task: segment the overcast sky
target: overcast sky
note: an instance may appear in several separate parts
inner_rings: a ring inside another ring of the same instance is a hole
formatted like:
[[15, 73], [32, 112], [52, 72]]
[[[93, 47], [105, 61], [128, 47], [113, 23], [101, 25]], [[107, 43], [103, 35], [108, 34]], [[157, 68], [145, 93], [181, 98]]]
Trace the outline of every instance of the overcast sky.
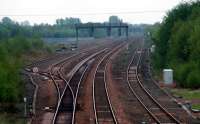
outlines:
[[12, 19], [19, 21], [29, 20], [32, 24], [34, 23], [48, 23], [52, 24], [55, 23], [55, 19], [58, 18], [73, 17], [77, 17], [81, 18], [82, 22], [100, 22], [107, 21], [110, 15], [116, 15], [123, 19], [124, 22], [128, 22], [134, 24], [146, 23], [151, 24], [156, 22], [161, 21], [166, 12], [171, 9], [183, 0], [0, 0], [0, 19], [4, 16], [8, 16]]

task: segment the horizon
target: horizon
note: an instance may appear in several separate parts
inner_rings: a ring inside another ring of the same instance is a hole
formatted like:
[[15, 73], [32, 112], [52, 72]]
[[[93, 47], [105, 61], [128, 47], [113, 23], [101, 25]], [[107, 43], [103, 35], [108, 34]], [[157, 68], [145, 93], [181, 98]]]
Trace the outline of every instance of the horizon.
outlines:
[[8, 0], [0, 0], [2, 4], [0, 6], [0, 20], [4, 17], [8, 17], [17, 22], [29, 21], [31, 25], [44, 23], [45, 24], [56, 24], [56, 19], [65, 18], [80, 18], [83, 23], [90, 22], [103, 22], [108, 21], [109, 16], [113, 15], [117, 16], [125, 22], [131, 24], [153, 24], [157, 22], [161, 22], [166, 13], [180, 3], [186, 1], [178, 0], [163, 0], [165, 1], [153, 0], [156, 2], [140, 0], [142, 1], [133, 0], [117, 1], [112, 1], [114, 0], [108, 1], [104, 0], [100, 1], [94, 0], [96, 1], [90, 0], [80, 1], [76, 0], [72, 1], [67, 0], [51, 1], [44, 0], [42, 1], [37, 0], [33, 1], [29, 0], [27, 3], [27, 0], [14, 0], [16, 1]]

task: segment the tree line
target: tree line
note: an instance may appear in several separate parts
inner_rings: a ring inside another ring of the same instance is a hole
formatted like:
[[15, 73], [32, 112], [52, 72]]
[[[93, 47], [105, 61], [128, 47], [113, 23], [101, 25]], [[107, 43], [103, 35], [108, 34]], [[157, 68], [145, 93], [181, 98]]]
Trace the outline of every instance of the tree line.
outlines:
[[20, 71], [25, 64], [27, 64], [27, 58], [34, 55], [40, 55], [41, 52], [45, 52], [47, 53], [51, 52], [51, 48], [44, 43], [37, 35], [37, 33], [34, 33], [31, 27], [15, 22], [9, 18], [7, 17], [6, 17], [1, 20], [0, 25], [0, 105], [1, 109], [0, 110], [5, 109], [7, 110], [7, 108], [3, 106], [5, 105], [18, 102], [22, 102], [24, 93], [24, 83], [21, 77], [20, 72]]
[[[22, 23], [16, 22], [7, 17], [4, 17], [0, 23], [0, 39], [2, 38], [11, 37], [19, 34], [25, 36], [29, 37], [36, 36], [40, 37], [57, 38], [70, 37], [74, 37], [76, 36], [75, 27], [76, 24], [82, 24], [83, 22], [78, 18], [74, 18], [56, 19], [55, 24], [51, 24], [45, 23], [30, 25], [31, 24], [27, 21], [21, 22]], [[143, 25], [136, 25], [128, 24], [129, 26], [129, 32], [130, 34], [141, 33], [143, 32]], [[117, 16], [110, 16], [108, 20], [102, 23], [97, 23], [99, 24], [116, 23], [118, 24], [124, 21]], [[94, 35], [94, 37], [103, 37], [107, 36], [106, 29], [96, 29]], [[81, 29], [83, 30], [80, 30], [79, 35], [82, 37], [89, 37], [89, 31], [85, 29]], [[113, 36], [117, 36], [118, 35], [118, 31], [117, 29], [113, 29], [111, 33], [112, 33]], [[89, 25], [92, 22], [88, 22]], [[125, 33], [125, 31], [122, 31], [122, 33]]]
[[200, 88], [200, 75], [199, 77], [200, 71], [200, 29], [200, 1], [196, 1], [194, 2], [185, 2], [178, 5], [167, 13], [162, 22], [163, 23], [157, 23], [151, 27], [151, 37], [155, 46], [155, 51], [153, 56], [154, 66], [158, 71], [164, 68], [170, 68], [174, 69], [175, 76], [175, 80], [176, 80], [179, 86], [189, 88]]
[[[49, 45], [40, 40], [45, 37], [54, 37], [58, 38], [63, 37], [75, 37], [75, 27], [74, 29], [75, 24], [79, 24], [83, 22], [78, 18], [73, 18], [57, 19], [55, 24], [52, 25], [48, 24], [36, 24], [32, 25], [27, 21], [22, 22], [20, 23], [10, 19], [9, 17], [4, 17], [0, 22], [0, 103], [9, 103], [22, 102], [24, 93], [24, 83], [20, 75], [20, 71], [23, 66], [27, 63], [27, 56], [35, 56], [40, 55], [41, 52], [46, 52], [47, 54], [51, 51], [51, 47], [47, 46]], [[133, 25], [129, 24], [131, 28], [128, 30], [131, 32], [142, 33], [145, 25], [139, 26], [141, 25]], [[123, 21], [120, 18], [116, 16], [112, 16], [108, 19], [110, 23], [119, 23]], [[106, 31], [101, 29], [95, 31], [95, 37], [101, 37], [106, 36]], [[85, 37], [89, 36], [88, 31], [83, 30], [79, 32], [81, 37]], [[114, 30], [112, 35], [117, 34], [117, 30]]]

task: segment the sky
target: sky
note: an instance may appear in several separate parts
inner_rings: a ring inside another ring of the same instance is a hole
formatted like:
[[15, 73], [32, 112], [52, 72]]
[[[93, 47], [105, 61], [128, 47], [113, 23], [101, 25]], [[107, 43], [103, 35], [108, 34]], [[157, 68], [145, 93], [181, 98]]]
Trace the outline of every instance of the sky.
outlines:
[[108, 20], [109, 16], [113, 15], [117, 15], [125, 22], [136, 24], [146, 23], [147, 24], [152, 24], [156, 22], [160, 22], [167, 12], [178, 4], [184, 0], [0, 0], [0, 19], [7, 16], [14, 20], [21, 22], [27, 20], [32, 24], [37, 23], [37, 24], [41, 23], [45, 23], [54, 24], [57, 18], [74, 17], [79, 17], [82, 22], [103, 22]]

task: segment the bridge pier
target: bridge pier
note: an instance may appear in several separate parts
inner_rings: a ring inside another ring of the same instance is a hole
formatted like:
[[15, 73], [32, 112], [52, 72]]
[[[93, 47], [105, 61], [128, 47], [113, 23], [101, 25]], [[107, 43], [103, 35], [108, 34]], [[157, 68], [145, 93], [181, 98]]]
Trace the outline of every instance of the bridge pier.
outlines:
[[118, 28], [118, 35], [120, 38], [121, 34], [121, 28], [122, 27]]
[[78, 28], [76, 26], [76, 41], [78, 41]]
[[111, 27], [108, 27], [107, 30], [107, 36], [110, 37], [111, 35]]
[[92, 37], [94, 36], [94, 27], [91, 27], [89, 32], [89, 36]]
[[126, 29], [126, 36], [128, 39], [128, 26]]

